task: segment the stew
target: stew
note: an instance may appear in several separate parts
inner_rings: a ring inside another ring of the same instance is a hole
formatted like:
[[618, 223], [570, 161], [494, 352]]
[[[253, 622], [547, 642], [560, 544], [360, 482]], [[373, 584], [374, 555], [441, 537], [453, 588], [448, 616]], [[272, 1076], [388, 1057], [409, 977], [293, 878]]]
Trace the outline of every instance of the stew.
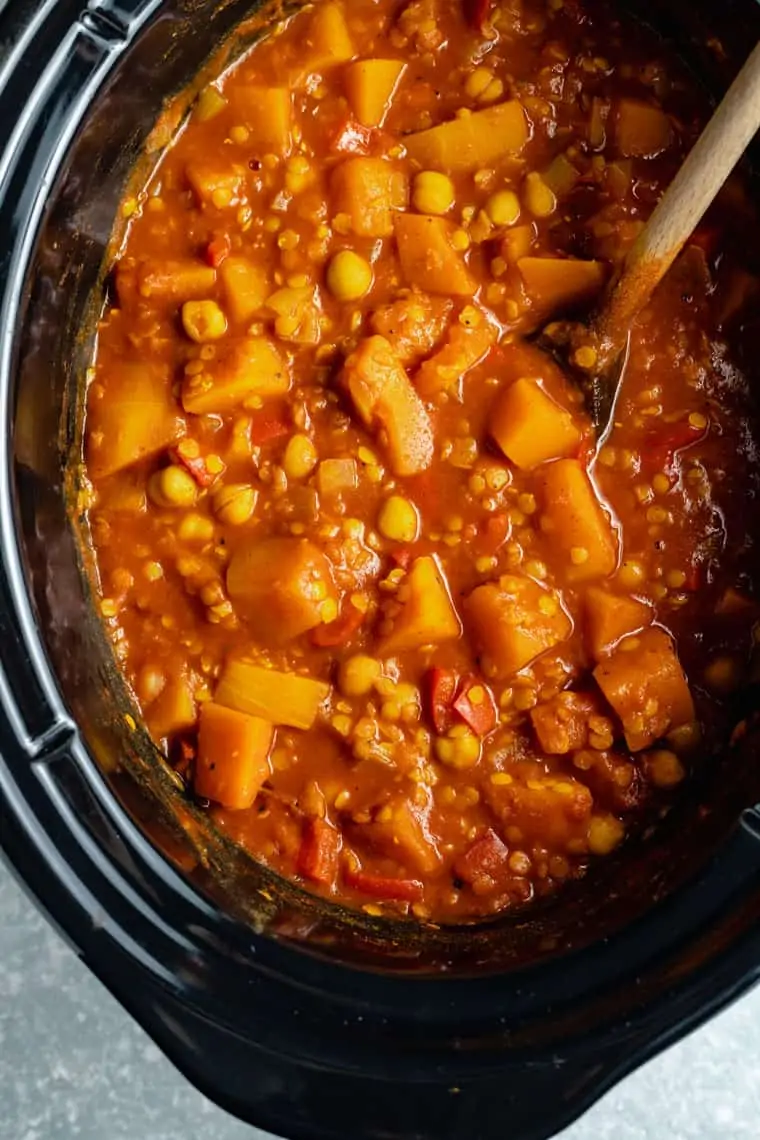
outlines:
[[750, 677], [755, 618], [753, 525], [758, 469], [747, 368], [757, 287], [757, 224], [746, 183], [737, 175], [635, 325], [612, 434], [598, 447], [579, 390], [530, 337], [549, 318], [590, 311], [709, 114], [697, 84], [653, 34], [595, 4], [576, 1], [321, 0], [279, 25], [201, 95], [145, 186], [121, 205], [127, 225], [102, 321], [88, 394], [86, 468], [102, 618], [151, 734], [217, 824], [261, 861], [319, 893], [367, 911], [454, 922], [495, 913], [551, 893], [664, 809], [688, 773], [727, 743], [734, 695]]

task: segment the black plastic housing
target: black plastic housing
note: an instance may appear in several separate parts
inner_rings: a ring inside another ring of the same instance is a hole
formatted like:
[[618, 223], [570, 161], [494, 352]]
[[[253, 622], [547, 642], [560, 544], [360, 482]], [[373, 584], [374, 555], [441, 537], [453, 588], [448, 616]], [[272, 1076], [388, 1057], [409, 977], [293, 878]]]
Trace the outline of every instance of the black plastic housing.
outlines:
[[[186, 0], [92, 0], [85, 10], [71, 0], [13, 1], [0, 14], [0, 413], [0, 843], [23, 883], [89, 965], [196, 1086], [238, 1116], [286, 1137], [366, 1140], [545, 1139], [571, 1120], [620, 1077], [755, 983], [760, 966], [760, 770], [755, 730], [691, 787], [664, 823], [542, 909], [475, 929], [421, 930], [354, 918], [275, 879], [217, 836], [184, 800], [143, 731], [124, 719], [130, 707], [90, 601], [69, 461], [77, 441], [83, 377], [93, 344], [86, 334], [102, 294], [102, 270], [122, 193], [163, 103], [189, 85], [210, 54], [253, 9], [241, 0], [213, 4]], [[760, 9], [750, 0], [685, 4], [650, 1], [636, 11], [674, 41], [717, 94], [760, 34]], [[723, 62], [703, 49], [708, 35], [720, 36], [728, 50]], [[255, 22], [228, 47], [235, 51], [257, 30]]]

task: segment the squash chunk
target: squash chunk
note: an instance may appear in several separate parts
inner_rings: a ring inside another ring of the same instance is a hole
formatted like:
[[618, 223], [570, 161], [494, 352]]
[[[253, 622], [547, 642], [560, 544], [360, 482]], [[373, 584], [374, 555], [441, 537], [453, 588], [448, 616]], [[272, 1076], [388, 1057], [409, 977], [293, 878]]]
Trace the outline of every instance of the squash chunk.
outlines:
[[564, 774], [546, 774], [541, 764], [530, 762], [520, 762], [508, 768], [513, 781], [500, 784], [486, 782], [486, 796], [489, 806], [505, 828], [511, 827], [518, 828], [523, 837], [522, 844], [529, 846], [534, 841], [553, 849], [562, 848], [577, 851], [579, 845], [585, 846], [593, 805], [592, 793], [586, 785]]
[[247, 85], [230, 88], [230, 107], [235, 120], [246, 127], [249, 133], [245, 144], [256, 154], [272, 153], [281, 156], [287, 155], [291, 149], [292, 99], [291, 91], [285, 87], [268, 87], [257, 85]]
[[313, 726], [322, 705], [329, 695], [330, 686], [326, 683], [292, 673], [270, 669], [241, 660], [233, 660], [226, 664], [214, 696], [217, 703], [254, 717], [259, 717], [273, 724], [308, 730]]
[[342, 162], [334, 171], [331, 181], [335, 213], [348, 215], [352, 231], [358, 236], [371, 237], [388, 237], [394, 232], [394, 212], [405, 208], [408, 200], [408, 185], [406, 176], [390, 162], [381, 158], [367, 157], [353, 157]]
[[427, 412], [391, 345], [385, 338], [375, 335], [362, 341], [345, 363], [342, 380], [361, 419], [368, 426], [383, 430], [387, 438], [387, 449], [390, 466], [396, 475], [414, 475], [428, 468], [433, 458], [434, 444], [432, 426]]
[[230, 809], [241, 810], [251, 808], [262, 785], [270, 774], [268, 758], [274, 735], [273, 724], [267, 720], [231, 709], [212, 701], [207, 701], [201, 706], [197, 757], [195, 763], [193, 783], [196, 793]]
[[495, 581], [476, 587], [466, 599], [465, 614], [471, 626], [476, 641], [488, 660], [483, 663], [488, 674], [504, 678], [520, 671], [540, 655], [566, 639], [571, 634], [572, 624], [557, 595], [526, 576], [507, 574]]
[[204, 369], [185, 376], [182, 387], [182, 403], [185, 411], [198, 415], [228, 411], [252, 397], [266, 398], [285, 394], [290, 386], [290, 376], [286, 365], [274, 344], [267, 337], [247, 337], [218, 348], [215, 356], [204, 363]]
[[616, 148], [620, 154], [626, 157], [653, 158], [662, 153], [670, 144], [672, 135], [669, 117], [661, 109], [633, 98], [622, 98], [617, 105], [614, 132], [614, 137]]
[[595, 668], [594, 676], [605, 697], [622, 722], [627, 745], [631, 751], [639, 751], [650, 746], [669, 731], [695, 721], [695, 711], [689, 687], [671, 639], [661, 628], [653, 628], [624, 638], [609, 657]]
[[301, 80], [314, 72], [320, 72], [336, 64], [350, 60], [354, 54], [354, 48], [347, 26], [343, 9], [339, 3], [321, 3], [316, 6], [304, 37], [299, 46], [299, 58], [304, 61], [300, 73]]
[[614, 649], [617, 642], [626, 635], [648, 626], [653, 621], [653, 612], [650, 606], [632, 597], [622, 596], [610, 592], [594, 585], [587, 590], [585, 601], [586, 619], [586, 631], [589, 647], [595, 659], [599, 660], [607, 655]]
[[490, 433], [509, 460], [521, 469], [528, 469], [548, 460], [564, 457], [577, 451], [581, 441], [581, 433], [570, 412], [563, 408], [545, 392], [537, 380], [528, 378], [518, 378], [498, 396], [491, 414]]
[[416, 808], [404, 797], [396, 797], [383, 806], [380, 818], [361, 828], [361, 838], [386, 855], [404, 864], [407, 871], [424, 874], [436, 871], [441, 866], [441, 856], [428, 829], [427, 818], [428, 810]]
[[406, 365], [427, 354], [434, 349], [445, 333], [452, 308], [452, 301], [439, 297], [434, 297], [418, 291], [412, 291], [407, 295], [378, 309], [373, 314], [371, 320], [372, 331], [384, 336], [391, 344], [401, 361]]
[[404, 140], [409, 156], [424, 169], [440, 170], [450, 173], [467, 172], [489, 167], [505, 156], [519, 154], [529, 137], [529, 124], [522, 106], [518, 101], [512, 100], [407, 136]]
[[191, 258], [181, 259], [149, 259], [139, 264], [136, 271], [117, 268], [116, 281], [119, 300], [123, 307], [128, 307], [133, 295], [132, 286], [136, 283], [136, 299], [145, 300], [154, 305], [179, 305], [188, 300], [198, 300], [206, 298], [215, 285], [216, 273], [213, 268]]
[[368, 128], [381, 126], [388, 111], [398, 83], [407, 65], [399, 60], [369, 59], [356, 62], [347, 67], [344, 74], [346, 93], [354, 114], [361, 125]]
[[517, 264], [533, 313], [551, 313], [576, 306], [591, 300], [599, 293], [606, 279], [606, 269], [602, 262], [560, 258], [528, 256], [519, 258]]
[[456, 389], [463, 375], [483, 360], [498, 338], [498, 330], [470, 305], [471, 323], [464, 325], [458, 322], [451, 327], [446, 344], [431, 358], [422, 364], [415, 378], [415, 388], [427, 400], [441, 392]]
[[541, 527], [553, 545], [560, 549], [566, 557], [566, 576], [569, 581], [579, 582], [610, 575], [614, 571], [617, 561], [617, 541], [608, 518], [602, 508], [590, 479], [583, 466], [577, 460], [561, 459], [549, 465], [540, 479], [543, 504]]
[[218, 271], [224, 292], [226, 310], [232, 321], [241, 323], [250, 321], [263, 307], [270, 292], [270, 286], [266, 269], [244, 257], [234, 256], [225, 259]]
[[381, 642], [380, 649], [381, 655], [388, 656], [426, 645], [439, 643], [459, 637], [461, 633], [461, 624], [452, 601], [442, 568], [434, 556], [427, 555], [414, 560], [407, 575], [402, 584], [402, 590], [405, 597], [400, 611], [393, 620], [393, 629]]
[[563, 754], [587, 747], [590, 730], [589, 719], [601, 716], [600, 701], [592, 695], [570, 691], [563, 691], [547, 701], [541, 703], [531, 710], [530, 716], [540, 748], [547, 754]]
[[118, 362], [99, 372], [98, 379], [104, 390], [103, 398], [90, 400], [88, 418], [87, 460], [92, 478], [102, 478], [166, 449], [186, 433], [186, 422], [172, 393], [172, 379], [169, 369], [153, 364]]
[[219, 209], [238, 204], [244, 186], [245, 169], [237, 166], [222, 166], [215, 160], [197, 160], [188, 164], [186, 171], [187, 178], [201, 206], [209, 205]]
[[182, 676], [169, 680], [159, 695], [149, 706], [146, 713], [146, 721], [152, 735], [156, 739], [172, 737], [195, 727], [197, 716], [195, 699], [187, 677]]
[[237, 612], [246, 618], [256, 634], [264, 639], [282, 644], [321, 624], [326, 614], [331, 621], [334, 616], [334, 605], [325, 606], [325, 601], [338, 602], [329, 560], [310, 540], [293, 537], [271, 537], [266, 539], [254, 538], [236, 548], [227, 570], [227, 588]]
[[460, 254], [451, 245], [450, 238], [455, 226], [441, 217], [415, 214], [398, 214], [395, 219], [394, 227], [403, 277], [407, 284], [430, 292], [471, 297], [477, 289], [477, 282], [468, 269]]

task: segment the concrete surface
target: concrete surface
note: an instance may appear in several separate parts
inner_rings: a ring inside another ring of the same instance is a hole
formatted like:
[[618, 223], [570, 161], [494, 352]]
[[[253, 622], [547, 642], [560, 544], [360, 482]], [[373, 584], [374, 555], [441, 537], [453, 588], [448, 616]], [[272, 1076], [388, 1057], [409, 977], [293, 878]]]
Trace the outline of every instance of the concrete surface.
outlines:
[[[173, 1067], [37, 913], [5, 869], [0, 864], [0, 1140], [267, 1140], [265, 1134], [229, 1117], [193, 1089]], [[758, 1140], [760, 1130], [760, 988], [705, 1027], [626, 1080], [562, 1135], [560, 1140]], [[505, 1120], [505, 1140], [509, 1139], [509, 1125]]]

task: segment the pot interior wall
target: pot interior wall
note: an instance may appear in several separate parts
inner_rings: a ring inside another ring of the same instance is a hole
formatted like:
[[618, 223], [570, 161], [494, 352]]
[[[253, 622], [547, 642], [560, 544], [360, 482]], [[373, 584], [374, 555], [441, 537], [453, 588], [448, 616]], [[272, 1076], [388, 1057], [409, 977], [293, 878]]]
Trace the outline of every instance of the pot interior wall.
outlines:
[[[597, 939], [644, 910], [696, 870], [732, 829], [742, 808], [760, 799], [752, 733], [738, 751], [700, 773], [667, 818], [555, 900], [523, 919], [506, 919], [472, 933], [424, 931], [410, 934], [338, 914], [270, 875], [209, 830], [202, 815], [194, 816], [144, 732], [127, 727], [128, 694], [116, 671], [88, 593], [88, 563], [80, 554], [81, 530], [74, 501], [76, 478], [69, 462], [80, 444], [83, 377], [92, 353], [94, 325], [103, 296], [102, 273], [120, 198], [164, 102], [186, 87], [206, 63], [208, 45], [221, 43], [252, 10], [246, 0], [229, 0], [216, 8], [186, 0], [167, 0], [125, 52], [92, 105], [54, 185], [35, 250], [16, 341], [17, 377], [14, 435], [18, 529], [42, 637], [65, 698], [116, 793], [158, 845], [228, 910], [252, 919], [268, 918], [291, 934], [322, 928], [332, 932], [337, 949], [348, 943], [375, 954], [393, 942], [396, 962], [428, 961], [445, 957], [509, 964]], [[717, 8], [708, 0], [679, 3], [645, 0], [634, 11], [673, 41], [709, 85], [719, 92], [740, 63], [747, 45], [760, 38], [760, 9], [750, 0], [729, 0]], [[708, 34], [723, 39], [725, 58], [704, 47]], [[244, 37], [230, 40], [233, 52], [255, 31], [255, 20]], [[203, 847], [208, 867], [201, 871], [196, 848]], [[262, 903], [261, 888], [274, 900]]]

